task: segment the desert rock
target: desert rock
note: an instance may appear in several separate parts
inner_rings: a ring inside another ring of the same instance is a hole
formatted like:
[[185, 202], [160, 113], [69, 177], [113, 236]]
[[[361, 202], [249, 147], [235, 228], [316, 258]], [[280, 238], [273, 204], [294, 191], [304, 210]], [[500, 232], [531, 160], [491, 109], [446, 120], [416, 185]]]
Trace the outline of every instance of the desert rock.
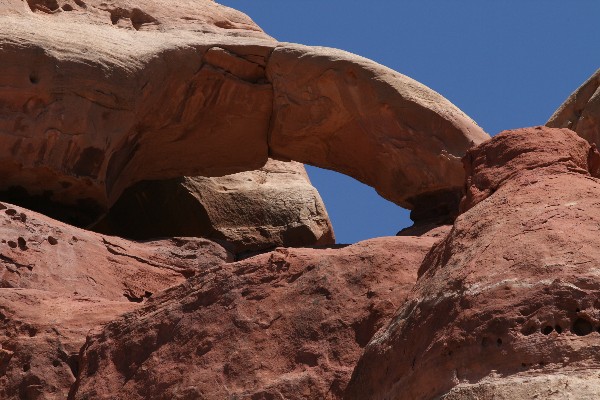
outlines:
[[339, 399], [363, 347], [388, 318], [404, 301], [416, 278], [416, 269], [427, 251], [438, 238], [393, 237], [375, 239], [338, 249], [280, 249], [232, 264], [225, 264], [207, 271], [149, 301], [144, 307], [92, 333], [82, 352], [79, 379], [74, 388], [72, 399], [108, 399], [116, 393], [123, 399], [153, 399], [160, 391], [160, 398], [284, 398]]
[[576, 132], [591, 143], [600, 146], [600, 70], [598, 70], [561, 105], [548, 121], [546, 125], [550, 127], [563, 128], [568, 128]]
[[340, 50], [275, 42], [242, 14], [207, 0], [178, 4], [150, 0], [137, 8], [134, 1], [121, 0], [108, 3], [92, 0], [74, 2], [33, 1], [4, 1], [0, 10], [0, 164], [1, 190], [17, 189], [77, 208], [86, 207], [92, 219], [116, 202], [125, 189], [138, 181], [167, 179], [185, 176], [218, 176], [261, 168], [270, 154], [343, 172], [374, 187], [383, 197], [409, 208], [425, 207], [417, 216], [457, 209], [463, 173], [459, 160], [468, 148], [488, 137], [471, 119], [433, 90], [374, 62]]
[[0, 272], [0, 286], [4, 288], [24, 288], [50, 291], [67, 295], [75, 294], [112, 300], [143, 299], [146, 293], [155, 293], [162, 289], [180, 283], [187, 277], [193, 276], [200, 268], [200, 264], [205, 265], [219, 264], [224, 260], [231, 260], [231, 256], [220, 246], [208, 240], [192, 238], [176, 238], [140, 243], [95, 233], [72, 227], [31, 211], [5, 204], [0, 212], [0, 258], [2, 265]]
[[184, 281], [205, 268], [212, 268], [233, 258], [220, 246], [207, 240], [191, 238], [178, 238], [142, 243], [138, 243], [81, 230], [13, 205], [3, 204], [0, 211], [0, 329], [0, 399], [65, 399], [77, 374], [78, 366], [78, 354], [89, 330], [139, 306], [154, 294]]
[[598, 336], [600, 331], [598, 267], [594, 261], [599, 257], [597, 229], [600, 219], [596, 211], [600, 185], [594, 166], [599, 156], [588, 143], [569, 130], [539, 127], [504, 132], [470, 151], [465, 160], [468, 172], [465, 212], [458, 217], [450, 234], [435, 246], [422, 263], [417, 284], [390, 324], [371, 340], [354, 372], [345, 399], [431, 399], [436, 398], [461, 399], [484, 398], [519, 399], [539, 397], [548, 398], [592, 398], [597, 395], [600, 381], [593, 368], [598, 362]]
[[311, 185], [303, 165], [299, 163], [270, 160], [267, 164], [259, 170], [239, 173], [222, 177], [186, 177], [163, 181], [144, 181], [129, 188], [101, 222], [92, 228], [93, 230], [136, 239], [147, 239], [155, 237], [186, 236], [203, 237], [223, 243], [237, 254], [260, 251], [280, 246], [293, 247], [330, 245], [335, 243], [333, 229], [318, 191]]
[[78, 372], [78, 361], [79, 351], [90, 329], [113, 320], [118, 316], [139, 307], [137, 303], [74, 295], [68, 296], [51, 291], [14, 288], [1, 288], [0, 293], [0, 399], [66, 399]]
[[418, 206], [420, 198], [440, 192], [460, 192], [465, 177], [459, 162], [466, 149], [485, 140], [489, 137], [468, 117], [446, 99], [434, 91], [404, 75], [359, 56], [336, 49], [288, 44], [280, 44], [272, 54], [267, 67], [267, 76], [274, 89], [274, 124], [269, 143], [272, 154], [331, 169], [349, 175], [373, 187], [385, 198], [412, 210]]

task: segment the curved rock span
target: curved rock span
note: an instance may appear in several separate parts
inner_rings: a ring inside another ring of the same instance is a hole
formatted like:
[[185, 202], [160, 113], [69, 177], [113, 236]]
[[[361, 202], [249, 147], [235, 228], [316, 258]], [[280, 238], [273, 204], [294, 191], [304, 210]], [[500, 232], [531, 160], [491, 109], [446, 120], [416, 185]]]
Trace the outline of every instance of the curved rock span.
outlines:
[[125, 188], [138, 181], [200, 175], [216, 176], [260, 168], [270, 155], [340, 171], [374, 187], [384, 197], [411, 210], [438, 197], [437, 211], [455, 208], [463, 182], [460, 158], [471, 145], [480, 143], [488, 136], [468, 117], [438, 93], [409, 78], [376, 63], [344, 51], [275, 42], [243, 14], [207, 0], [176, 4], [156, 0], [145, 1], [143, 7], [132, 1], [101, 1], [11, 0], [0, 4], [0, 173], [2, 188], [21, 187], [33, 195], [43, 195], [60, 203], [77, 204], [100, 212], [115, 203]]
[[467, 194], [462, 205], [465, 212], [458, 217], [450, 234], [433, 248], [421, 265], [417, 284], [388, 326], [375, 335], [359, 361], [345, 395], [346, 399], [471, 399], [596, 398], [600, 388], [598, 341], [600, 337], [598, 243], [600, 181], [598, 171], [600, 154], [571, 130], [538, 127], [504, 132], [469, 152], [465, 158], [467, 170]]

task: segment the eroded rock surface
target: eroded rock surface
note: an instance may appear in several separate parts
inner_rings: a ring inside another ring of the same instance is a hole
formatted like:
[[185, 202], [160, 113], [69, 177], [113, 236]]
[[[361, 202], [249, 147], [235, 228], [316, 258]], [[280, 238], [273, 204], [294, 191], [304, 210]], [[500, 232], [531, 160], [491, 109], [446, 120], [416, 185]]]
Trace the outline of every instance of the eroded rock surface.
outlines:
[[203, 237], [227, 244], [236, 254], [261, 251], [279, 246], [296, 247], [335, 244], [335, 237], [325, 207], [317, 190], [311, 185], [303, 165], [299, 163], [271, 160], [260, 170], [239, 173], [222, 177], [187, 177], [164, 181], [146, 181], [129, 188], [101, 222], [92, 228], [98, 231], [136, 239], [177, 236]]
[[139, 307], [137, 303], [74, 295], [68, 296], [54, 292], [31, 289], [4, 288], [0, 290], [0, 398], [5, 399], [65, 399], [78, 372], [78, 355], [88, 333], [92, 327], [106, 323], [127, 312]]
[[51, 291], [68, 295], [78, 295], [116, 300], [122, 300], [129, 296], [134, 299], [143, 299], [146, 292], [153, 293], [178, 283], [197, 272], [201, 264], [216, 265], [231, 257], [221, 246], [207, 240], [191, 238], [176, 238], [144, 243], [133, 242], [116, 237], [106, 236], [75, 228], [30, 211], [6, 204], [0, 214], [0, 257], [3, 266], [0, 272], [0, 286], [6, 288], [25, 288]]
[[0, 399], [65, 399], [78, 371], [77, 356], [89, 330], [139, 306], [154, 294], [184, 281], [204, 268], [212, 268], [232, 258], [221, 246], [206, 240], [179, 238], [143, 243], [130, 242], [119, 238], [101, 235], [75, 228], [30, 211], [4, 203], [0, 215]]
[[144, 308], [129, 314], [91, 335], [82, 353], [81, 371], [72, 399], [109, 399], [116, 393], [124, 399], [164, 398], [274, 398], [336, 399], [340, 397], [363, 347], [388, 318], [404, 301], [416, 278], [416, 268], [436, 238], [394, 237], [374, 239], [338, 249], [280, 249], [235, 263], [216, 267], [149, 301]]
[[581, 136], [590, 142], [600, 146], [600, 70], [598, 70], [571, 95], [558, 109], [551, 117], [546, 125], [550, 127], [563, 128], [568, 128], [576, 132]]
[[600, 183], [597, 173], [598, 153], [585, 141], [569, 130], [539, 127], [505, 132], [470, 151], [465, 160], [468, 174], [464, 213], [458, 217], [450, 234], [432, 249], [420, 267], [417, 284], [390, 324], [371, 340], [354, 373], [345, 399], [431, 399], [445, 396], [449, 399], [497, 398], [502, 399], [564, 398], [592, 399], [598, 395], [600, 378], [596, 370], [599, 361], [600, 315], [598, 268], [600, 215], [597, 211]]
[[340, 171], [374, 187], [386, 198], [408, 208], [427, 205], [418, 215], [455, 210], [464, 175], [459, 160], [470, 146], [486, 139], [487, 135], [461, 111], [433, 90], [374, 62], [343, 51], [279, 43], [262, 32], [247, 16], [207, 0], [185, 3], [118, 1], [78, 0], [73, 3], [51, 0], [3, 1], [0, 14], [0, 190], [24, 190], [32, 196], [43, 196], [60, 204], [85, 205], [94, 216], [101, 213], [117, 201], [123, 191], [136, 182], [190, 176], [219, 176], [262, 167], [270, 154]]

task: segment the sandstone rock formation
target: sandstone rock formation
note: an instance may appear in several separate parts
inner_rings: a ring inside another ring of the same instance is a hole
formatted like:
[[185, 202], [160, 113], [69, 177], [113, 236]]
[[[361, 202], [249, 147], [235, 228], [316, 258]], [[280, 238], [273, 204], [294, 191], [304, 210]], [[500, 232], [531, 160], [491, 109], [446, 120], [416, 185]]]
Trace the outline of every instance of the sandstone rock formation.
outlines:
[[100, 223], [92, 228], [96, 231], [137, 239], [177, 236], [203, 237], [227, 244], [235, 254], [262, 251], [279, 246], [297, 247], [334, 244], [335, 240], [332, 227], [323, 203], [317, 190], [311, 185], [303, 165], [298, 163], [271, 160], [260, 170], [239, 173], [222, 177], [187, 177], [164, 181], [144, 181], [129, 188]]
[[335, 49], [288, 44], [280, 44], [271, 55], [267, 68], [267, 76], [274, 89], [274, 126], [270, 133], [269, 148], [273, 154], [344, 173], [372, 186], [385, 198], [410, 209], [426, 204], [428, 196], [441, 197], [462, 187], [464, 173], [458, 165], [459, 159], [469, 147], [489, 137], [468, 117], [440, 95], [411, 79], [370, 60]]
[[546, 125], [550, 127], [563, 128], [568, 128], [576, 132], [591, 143], [600, 145], [600, 70], [598, 70], [562, 104], [549, 120]]
[[464, 213], [458, 217], [449, 235], [435, 246], [422, 263], [417, 284], [391, 322], [371, 340], [359, 362], [345, 395], [346, 399], [503, 399], [564, 398], [595, 399], [600, 389], [598, 339], [600, 330], [598, 264], [598, 229], [600, 217], [597, 211], [600, 186], [598, 167], [600, 156], [594, 148], [570, 130], [538, 127], [504, 132], [469, 152], [465, 158], [467, 173], [467, 195], [462, 204]]
[[335, 399], [340, 397], [363, 347], [388, 318], [404, 301], [416, 278], [416, 269], [427, 251], [438, 238], [393, 237], [375, 239], [338, 249], [280, 249], [235, 263], [212, 268], [151, 300], [142, 308], [92, 333], [82, 351], [80, 375], [70, 398], [109, 399], [117, 392], [122, 399], [170, 398], [195, 398], [218, 399], [231, 398], [276, 399], [284, 398]]
[[182, 282], [205, 268], [210, 268], [231, 260], [231, 256], [221, 247], [207, 240], [178, 238], [144, 243], [136, 243], [114, 237], [104, 236], [75, 228], [30, 211], [6, 204], [0, 206], [0, 328], [0, 399], [65, 399], [78, 370], [78, 354], [89, 330], [141, 305], [147, 298], [171, 286]]
[[[549, 120], [547, 126], [505, 132], [491, 139], [468, 117], [434, 90], [372, 61], [341, 50], [278, 42], [266, 34], [247, 16], [209, 0], [167, 3], [165, 0], [0, 0], [0, 198], [19, 200], [19, 206], [0, 203], [0, 399], [596, 399], [600, 391], [600, 72], [595, 73]], [[372, 186], [384, 197], [412, 210], [411, 218], [418, 223], [397, 236], [335, 247], [331, 223], [300, 162], [342, 172]], [[28, 206], [84, 227], [105, 216], [95, 227], [104, 233], [90, 233], [28, 210]], [[247, 254], [277, 246], [329, 245], [329, 248], [281, 248], [251, 257]], [[108, 234], [131, 236], [139, 239], [168, 238], [134, 242]]]
[[258, 168], [265, 164], [269, 154], [340, 171], [374, 187], [382, 196], [407, 208], [425, 207], [417, 215], [444, 213], [456, 208], [463, 177], [460, 159], [471, 144], [483, 141], [488, 135], [451, 103], [424, 85], [371, 61], [343, 51], [275, 42], [242, 14], [208, 0], [180, 3], [150, 0], [141, 4], [128, 0], [105, 2], [99, 0], [67, 1], [46, 0], [2, 1], [0, 12], [0, 189], [20, 188], [32, 196], [42, 196], [61, 204], [85, 205], [96, 216], [115, 203], [125, 189], [138, 181], [201, 175], [218, 176]]
[[120, 315], [139, 307], [136, 303], [75, 295], [70, 297], [50, 291], [44, 291], [32, 289], [4, 288], [0, 290], [0, 398], [10, 400], [15, 399], [65, 399], [78, 373], [78, 354], [89, 330], [95, 326], [108, 322]]

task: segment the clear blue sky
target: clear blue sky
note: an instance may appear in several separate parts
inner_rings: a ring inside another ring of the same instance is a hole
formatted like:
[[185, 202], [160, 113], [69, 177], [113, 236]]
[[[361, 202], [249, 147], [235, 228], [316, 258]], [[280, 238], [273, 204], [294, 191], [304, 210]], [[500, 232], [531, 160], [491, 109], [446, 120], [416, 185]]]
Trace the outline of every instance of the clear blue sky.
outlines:
[[[420, 81], [448, 98], [492, 135], [506, 129], [543, 124], [559, 105], [600, 66], [600, 1], [535, 0], [491, 1], [474, 0], [404, 1], [307, 0], [299, 1], [250, 0], [216, 0], [223, 4], [245, 12], [270, 35], [281, 41], [335, 47], [367, 57]], [[325, 201], [339, 243], [350, 243], [372, 237], [393, 235], [401, 228], [410, 224], [407, 211], [379, 197], [374, 190], [346, 176], [312, 167], [307, 167], [311, 179]]]

